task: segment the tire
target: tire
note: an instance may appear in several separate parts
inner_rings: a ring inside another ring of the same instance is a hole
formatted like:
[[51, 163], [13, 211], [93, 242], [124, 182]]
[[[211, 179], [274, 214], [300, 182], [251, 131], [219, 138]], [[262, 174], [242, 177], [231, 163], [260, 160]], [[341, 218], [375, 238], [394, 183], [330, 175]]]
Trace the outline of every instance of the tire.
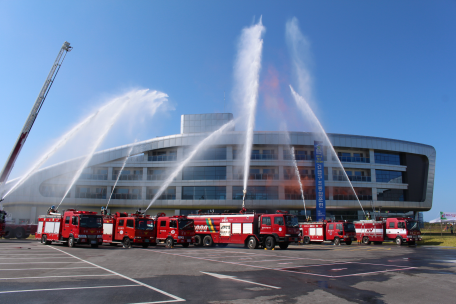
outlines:
[[165, 247], [169, 249], [173, 248], [174, 246], [174, 240], [171, 238], [167, 238], [165, 242]]
[[351, 245], [352, 243], [352, 241], [351, 240], [347, 240], [346, 242], [345, 240], [346, 245]]
[[202, 241], [202, 237], [200, 235], [196, 235], [195, 237], [195, 241], [193, 245], [196, 247], [201, 247], [203, 245]]
[[46, 244], [47, 240], [47, 236], [46, 235], [42, 235], [41, 239], [41, 243], [45, 245], [47, 245], [47, 242]]
[[98, 248], [98, 244], [91, 244], [91, 248]]
[[72, 248], [75, 247], [75, 243], [74, 238], [73, 236], [70, 236], [68, 240], [68, 247]]
[[248, 238], [247, 243], [247, 248], [250, 249], [256, 249], [258, 245], [258, 243], [255, 237], [252, 236]]
[[273, 249], [275, 246], [275, 242], [276, 244], [274, 237], [270, 236], [268, 236], [265, 241], [265, 248], [269, 250]]
[[123, 246], [123, 248], [130, 249], [131, 247], [131, 242], [129, 238], [127, 237], [125, 238], [124, 238], [122, 242]]
[[203, 239], [203, 243], [204, 247], [212, 247], [213, 245], [213, 240], [211, 236], [210, 235], [206, 235]]
[[397, 237], [395, 240], [396, 245], [400, 245], [398, 246], [402, 245], [402, 238], [401, 237]]
[[143, 243], [142, 246], [144, 248], [148, 248], [150, 244], [148, 243]]
[[19, 227], [19, 229], [18, 227], [15, 231], [15, 236], [17, 239], [21, 239], [25, 238], [25, 234], [26, 234], [24, 229]]
[[181, 245], [185, 248], [188, 248], [190, 244], [188, 243], [184, 243]]
[[286, 250], [288, 248], [289, 244], [290, 243], [279, 243], [279, 246], [281, 250]]
[[369, 245], [371, 242], [369, 239], [369, 237], [365, 236], [362, 240], [363, 244]]
[[12, 237], [12, 233], [11, 231], [6, 229], [4, 234], [4, 238], [6, 239], [10, 239]]
[[310, 238], [309, 237], [305, 237], [304, 240], [304, 244], [308, 245], [309, 243], [310, 245]]
[[335, 239], [334, 237], [334, 245], [336, 245], [336, 246], [340, 245], [340, 238], [336, 237]]

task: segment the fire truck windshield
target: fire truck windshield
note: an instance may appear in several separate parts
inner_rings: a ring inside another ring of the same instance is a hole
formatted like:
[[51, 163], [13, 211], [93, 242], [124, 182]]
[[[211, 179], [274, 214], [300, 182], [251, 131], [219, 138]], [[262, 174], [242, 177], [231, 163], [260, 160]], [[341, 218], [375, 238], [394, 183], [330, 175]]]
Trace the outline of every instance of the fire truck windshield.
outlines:
[[80, 218], [80, 227], [85, 228], [102, 228], [102, 218], [101, 216], [93, 215], [81, 215]]
[[414, 221], [408, 221], [407, 220], [406, 225], [407, 230], [416, 230], [420, 231], [419, 225], [418, 222]]
[[136, 226], [135, 224], [136, 229], [143, 230], [153, 230], [154, 228], [154, 224], [153, 220], [149, 219], [136, 219]]
[[291, 227], [295, 228], [299, 227], [298, 218], [296, 216], [290, 215], [284, 215], [285, 219], [286, 227]]
[[178, 225], [179, 229], [184, 230], [193, 230], [194, 228], [194, 224], [193, 220], [187, 219], [179, 219], [178, 221]]
[[344, 228], [344, 231], [347, 232], [356, 232], [355, 227], [353, 223], [345, 223], [343, 224]]
[[3, 223], [5, 219], [5, 213], [2, 211], [0, 211], [0, 223]]

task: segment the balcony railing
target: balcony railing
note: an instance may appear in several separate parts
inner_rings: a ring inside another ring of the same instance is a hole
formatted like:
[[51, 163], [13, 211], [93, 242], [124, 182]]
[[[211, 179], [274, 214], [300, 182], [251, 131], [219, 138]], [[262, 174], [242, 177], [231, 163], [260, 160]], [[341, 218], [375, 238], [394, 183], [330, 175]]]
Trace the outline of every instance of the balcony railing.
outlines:
[[147, 175], [147, 180], [165, 180], [168, 175], [166, 174], [154, 174], [150, 175]]
[[[249, 180], [277, 180], [279, 179], [279, 175], [277, 174], [271, 174], [265, 173], [261, 174], [249, 174]], [[242, 180], [244, 175], [242, 174], [233, 174], [233, 179]]]
[[86, 199], [105, 199], [107, 198], [106, 193], [76, 193], [75, 197], [77, 198]]
[[121, 199], [134, 200], [138, 200], [142, 199], [142, 196], [139, 194], [128, 194], [114, 193], [111, 198], [114, 199]]
[[[356, 196], [354, 195], [346, 195], [336, 194], [338, 195], [334, 195], [333, 198], [335, 200], [356, 200]], [[372, 200], [372, 195], [358, 195], [358, 199], [361, 200]]]
[[159, 155], [157, 156], [150, 156], [148, 157], [148, 161], [176, 161], [177, 157], [177, 155]]
[[[359, 182], [371, 182], [371, 177], [369, 176], [362, 176], [348, 175], [348, 177], [350, 181]], [[333, 181], [346, 181], [346, 176], [342, 175], [333, 175]]]
[[[142, 175], [136, 174], [121, 174], [119, 178], [119, 180], [142, 180]], [[113, 174], [112, 179], [113, 180], [117, 180], [118, 174]]]
[[252, 154], [251, 156], [251, 160], [277, 160], [278, 158], [277, 154]]
[[351, 162], [366, 163], [370, 163], [370, 158], [358, 157], [339, 156], [338, 156], [339, 160], [342, 162]]
[[[248, 192], [244, 200], [278, 200], [278, 194], [248, 194]], [[233, 200], [241, 200], [243, 199], [243, 195], [241, 194], [236, 194], [238, 195], [233, 195]]]
[[[302, 200], [301, 194], [295, 194], [285, 193], [285, 199], [288, 200]], [[316, 199], [316, 195], [314, 194], [305, 194], [304, 192], [304, 199], [307, 200], [314, 200]]]
[[[295, 160], [299, 161], [302, 160], [314, 160], [314, 156], [312, 155], [307, 155], [297, 154], [299, 155], [295, 155]], [[291, 154], [284, 154], [284, 160], [291, 160], [293, 159]]]
[[[315, 180], [315, 175], [313, 174], [300, 174], [301, 180]], [[294, 180], [296, 179], [295, 174], [284, 174], [284, 179], [287, 180]], [[327, 180], [328, 180], [328, 175], [324, 175], [324, 179]]]
[[[156, 200], [174, 200], [176, 199], [176, 195], [174, 194], [163, 194]], [[156, 195], [154, 194], [147, 194], [146, 197], [147, 200], [151, 200]]]
[[80, 179], [85, 180], [107, 180], [108, 175], [106, 174], [81, 174]]

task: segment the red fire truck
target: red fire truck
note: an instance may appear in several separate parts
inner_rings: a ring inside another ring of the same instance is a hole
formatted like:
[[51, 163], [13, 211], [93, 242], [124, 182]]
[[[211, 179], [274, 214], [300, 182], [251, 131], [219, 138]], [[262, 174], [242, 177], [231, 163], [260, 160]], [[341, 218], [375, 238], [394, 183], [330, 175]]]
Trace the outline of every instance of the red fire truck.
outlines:
[[0, 210], [0, 238], [4, 236], [5, 232], [5, 224], [6, 216], [6, 212], [2, 210]]
[[298, 220], [296, 216], [278, 210], [277, 214], [265, 214], [245, 213], [242, 211], [238, 214], [213, 214], [189, 215], [188, 217], [195, 221], [195, 246], [202, 246], [209, 247], [217, 244], [224, 247], [230, 244], [243, 244], [250, 249], [254, 249], [260, 246], [269, 249], [273, 249], [277, 243], [281, 249], [286, 249], [290, 243], [297, 243], [299, 234]]
[[132, 245], [138, 245], [147, 248], [151, 244], [156, 245], [155, 240], [156, 232], [154, 219], [148, 215], [138, 214], [130, 214], [117, 212], [112, 215], [103, 215], [103, 243], [108, 243], [113, 246], [117, 246], [117, 244], [122, 244], [124, 248], [131, 248]]
[[67, 243], [68, 247], [73, 247], [77, 244], [90, 244], [92, 248], [102, 244], [103, 240], [102, 230], [103, 222], [102, 216], [97, 214], [96, 212], [84, 211], [77, 211], [74, 209], [67, 209], [63, 214], [55, 213], [48, 215], [43, 215], [38, 218], [38, 228], [34, 238], [40, 239], [42, 244], [50, 245], [53, 241], [63, 243]]
[[298, 223], [301, 231], [301, 237], [304, 244], [309, 244], [312, 242], [319, 242], [330, 241], [334, 243], [334, 245], [340, 245], [341, 242], [345, 242], [346, 245], [351, 245], [356, 239], [356, 233], [355, 228], [353, 223], [349, 222], [341, 221], [335, 222], [327, 220], [329, 221], [317, 222], [306, 222]]
[[7, 239], [14, 238], [21, 239], [28, 238], [31, 234], [34, 235], [37, 229], [37, 224], [15, 224], [7, 221], [7, 212], [3, 210], [0, 210], [0, 238], [3, 237]]
[[421, 232], [419, 227], [419, 223], [411, 218], [380, 218], [377, 220], [364, 220], [355, 222], [357, 238], [365, 244], [370, 244], [372, 241], [375, 244], [382, 244], [383, 241], [395, 241], [398, 246], [406, 242], [410, 245], [414, 245], [417, 241], [421, 241]]
[[181, 244], [185, 248], [189, 247], [189, 245], [195, 241], [194, 221], [186, 216], [178, 216], [166, 217], [164, 213], [162, 213], [157, 215], [156, 220], [156, 242], [165, 244], [166, 248], [172, 248], [176, 244]]

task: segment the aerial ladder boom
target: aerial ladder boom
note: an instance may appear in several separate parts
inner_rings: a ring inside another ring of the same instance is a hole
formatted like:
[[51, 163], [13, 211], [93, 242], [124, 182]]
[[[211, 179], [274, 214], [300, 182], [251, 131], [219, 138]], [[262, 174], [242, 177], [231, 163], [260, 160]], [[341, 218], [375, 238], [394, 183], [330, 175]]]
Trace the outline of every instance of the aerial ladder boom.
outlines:
[[28, 117], [10, 154], [0, 174], [0, 190], [4, 184], [5, 184], [17, 158], [27, 138], [34, 123], [52, 85], [67, 53], [72, 50], [69, 42], [64, 42], [53, 65], [45, 82], [38, 96]]

